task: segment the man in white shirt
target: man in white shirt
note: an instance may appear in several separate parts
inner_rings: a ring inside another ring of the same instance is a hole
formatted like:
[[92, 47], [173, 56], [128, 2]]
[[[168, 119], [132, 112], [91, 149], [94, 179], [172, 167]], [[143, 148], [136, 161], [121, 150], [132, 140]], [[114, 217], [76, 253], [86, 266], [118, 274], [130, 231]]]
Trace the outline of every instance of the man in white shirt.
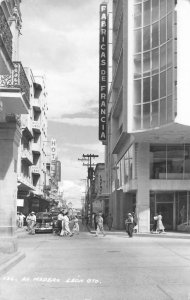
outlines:
[[69, 222], [68, 213], [67, 211], [64, 215], [62, 223], [62, 230], [60, 235], [62, 236], [65, 235], [69, 235], [70, 237], [73, 236], [73, 232], [72, 234], [69, 227]]
[[27, 217], [28, 231], [29, 234], [35, 234], [35, 229], [34, 227], [36, 223], [36, 217], [34, 212], [31, 212], [29, 216]]

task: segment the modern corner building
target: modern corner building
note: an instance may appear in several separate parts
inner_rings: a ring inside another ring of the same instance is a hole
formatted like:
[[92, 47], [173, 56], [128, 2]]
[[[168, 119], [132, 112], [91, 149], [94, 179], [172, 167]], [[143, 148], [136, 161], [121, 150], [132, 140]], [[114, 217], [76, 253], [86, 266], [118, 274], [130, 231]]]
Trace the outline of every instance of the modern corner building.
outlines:
[[26, 74], [18, 56], [19, 40], [21, 25], [20, 0], [0, 0], [0, 252], [13, 252], [17, 250], [16, 233], [16, 219], [17, 183], [18, 149], [20, 142], [21, 135], [20, 124], [20, 114], [27, 114], [30, 106], [30, 86]]
[[190, 98], [189, 94], [190, 84], [190, 38], [188, 32], [190, 25], [190, 1], [186, 0], [175, 1], [171, 0], [112, 0], [113, 18], [112, 26], [113, 30], [112, 43], [112, 82], [107, 101], [107, 109], [106, 166], [107, 184], [110, 196], [109, 210], [114, 216], [114, 228], [123, 228], [125, 216], [127, 212], [135, 211], [137, 215], [139, 232], [150, 232], [153, 217], [156, 212], [161, 212], [166, 230], [190, 231]]

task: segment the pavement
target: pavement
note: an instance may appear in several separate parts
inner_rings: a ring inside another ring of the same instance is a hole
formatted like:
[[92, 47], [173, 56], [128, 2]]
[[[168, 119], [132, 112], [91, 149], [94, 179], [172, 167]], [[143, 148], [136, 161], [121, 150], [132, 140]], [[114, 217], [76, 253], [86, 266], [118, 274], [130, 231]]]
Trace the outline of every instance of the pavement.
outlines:
[[[13, 267], [23, 259], [25, 258], [26, 254], [21, 250], [22, 251], [18, 251], [15, 253], [0, 253], [0, 276], [5, 273]], [[134, 236], [156, 238], [159, 236], [159, 238], [170, 238], [175, 239], [173, 238], [180, 239], [190, 239], [190, 233], [178, 232], [167, 232], [163, 234], [162, 234], [142, 233], [138, 233], [134, 234]], [[28, 236], [28, 233], [25, 226], [22, 228], [18, 228], [17, 230], [17, 234], [18, 238], [23, 238]], [[118, 230], [112, 229], [111, 231], [107, 231], [108, 235], [110, 233], [115, 236], [126, 236], [126, 234], [125, 230]], [[88, 230], [91, 234], [95, 234], [96, 233], [94, 229], [89, 226], [83, 226], [83, 232]]]
[[95, 237], [95, 230], [87, 231], [85, 227], [81, 226], [80, 234], [72, 237], [61, 237], [50, 234], [44, 234], [28, 235], [27, 231], [23, 230], [18, 232], [18, 242], [20, 251], [26, 254], [25, 258], [16, 264], [0, 277], [0, 300], [7, 300], [106, 300], [190, 300], [190, 235], [187, 233], [167, 232], [166, 234], [135, 234], [133, 239], [129, 239], [125, 231], [106, 231], [106, 236]]

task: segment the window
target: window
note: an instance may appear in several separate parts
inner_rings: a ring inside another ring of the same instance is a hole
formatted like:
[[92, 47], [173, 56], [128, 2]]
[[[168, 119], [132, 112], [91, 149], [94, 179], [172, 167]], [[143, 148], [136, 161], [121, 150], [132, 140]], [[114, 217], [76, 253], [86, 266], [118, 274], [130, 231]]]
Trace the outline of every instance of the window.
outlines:
[[135, 42], [134, 49], [135, 53], [141, 52], [141, 29], [137, 30], [135, 30], [134, 33], [134, 44]]
[[150, 100], [150, 77], [146, 78], [144, 78], [143, 81], [143, 102], [149, 102]]
[[143, 28], [143, 51], [146, 51], [150, 49], [150, 26], [146, 26], [148, 27]]
[[150, 76], [150, 52], [145, 52], [143, 55], [143, 74], [144, 78], [146, 76]]
[[135, 80], [134, 83], [134, 102], [135, 104], [140, 103], [141, 103], [141, 80]]
[[152, 100], [154, 100], [158, 99], [159, 95], [159, 78], [158, 74], [152, 77]]
[[134, 10], [134, 26], [135, 28], [143, 26], [142, 25], [142, 10], [141, 12], [142, 8], [142, 6], [140, 3], [139, 5], [135, 5]]

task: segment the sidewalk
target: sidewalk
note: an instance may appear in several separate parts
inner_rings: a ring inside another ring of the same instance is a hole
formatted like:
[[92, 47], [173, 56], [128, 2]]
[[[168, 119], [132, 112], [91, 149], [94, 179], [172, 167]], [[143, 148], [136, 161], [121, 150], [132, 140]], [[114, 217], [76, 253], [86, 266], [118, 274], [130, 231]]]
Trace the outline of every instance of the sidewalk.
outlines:
[[[0, 276], [7, 272], [9, 270], [19, 262], [23, 259], [25, 258], [25, 253], [22, 252], [22, 251], [18, 251], [14, 253], [0, 253]], [[22, 227], [24, 228], [18, 228], [17, 231], [17, 236], [25, 235], [26, 231], [26, 228]]]
[[[170, 232], [160, 233], [162, 234], [156, 233], [158, 234], [149, 232], [145, 233], [134, 233], [134, 236], [142, 237], [159, 238], [169, 238], [190, 239], [190, 232], [180, 232], [168, 231]], [[109, 235], [113, 235], [126, 236], [126, 234], [127, 234], [125, 230], [119, 230], [113, 229], [110, 231], [105, 228], [104, 229], [106, 234]], [[95, 234], [95, 229], [90, 227], [88, 224], [87, 226], [86, 226], [88, 230], [91, 234]]]

